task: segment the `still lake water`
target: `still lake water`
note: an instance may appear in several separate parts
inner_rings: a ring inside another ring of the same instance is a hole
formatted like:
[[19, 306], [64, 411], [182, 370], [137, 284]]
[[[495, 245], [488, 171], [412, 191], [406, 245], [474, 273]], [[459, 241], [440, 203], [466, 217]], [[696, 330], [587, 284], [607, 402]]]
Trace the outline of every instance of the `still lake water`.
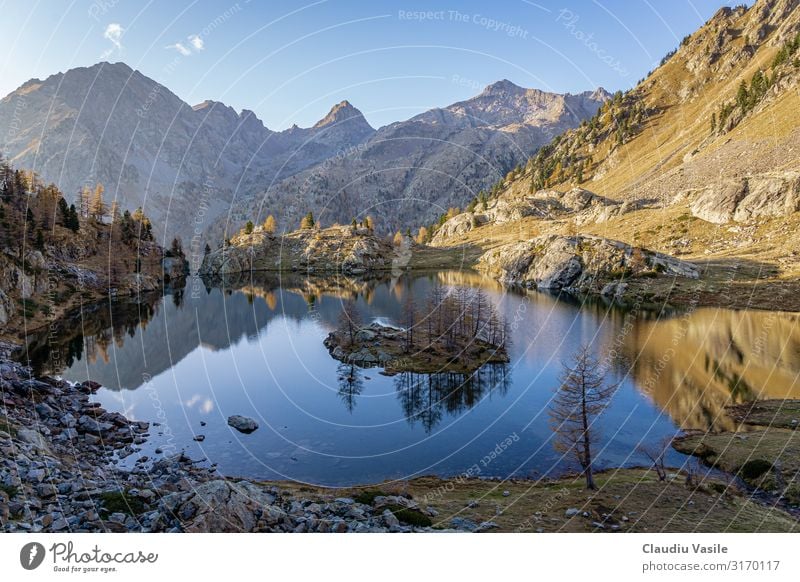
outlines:
[[[223, 474], [268, 479], [288, 479], [324, 485], [361, 484], [428, 474], [450, 476], [466, 472], [495, 477], [557, 476], [576, 467], [554, 451], [547, 410], [564, 360], [582, 344], [590, 344], [609, 364], [608, 380], [622, 384], [599, 423], [600, 435], [595, 454], [598, 468], [647, 464], [637, 445], [655, 445], [684, 428], [733, 428], [722, 408], [729, 403], [758, 398], [800, 397], [800, 324], [796, 314], [701, 309], [657, 315], [645, 310], [627, 311], [598, 302], [589, 303], [532, 292], [512, 292], [471, 273], [438, 273], [373, 282], [342, 279], [278, 281], [272, 278], [233, 287], [192, 290], [137, 305], [86, 311], [62, 330], [63, 342], [56, 359], [51, 341], [32, 341], [29, 354], [35, 365], [73, 381], [94, 380], [105, 386], [94, 397], [105, 407], [135, 419], [158, 422], [142, 450], [122, 461], [129, 466], [142, 454], [157, 459], [157, 446], [166, 454], [182, 450], [195, 459], [216, 463]], [[379, 368], [348, 370], [330, 356], [322, 341], [335, 327], [345, 299], [355, 299], [363, 320], [399, 325], [407, 296], [421, 305], [434, 285], [482, 287], [511, 327], [510, 365], [486, 367], [470, 379], [452, 374], [383, 376]], [[250, 434], [241, 434], [227, 426], [227, 417], [236, 413], [256, 419], [261, 428]], [[671, 450], [667, 461], [678, 466], [687, 460]]]

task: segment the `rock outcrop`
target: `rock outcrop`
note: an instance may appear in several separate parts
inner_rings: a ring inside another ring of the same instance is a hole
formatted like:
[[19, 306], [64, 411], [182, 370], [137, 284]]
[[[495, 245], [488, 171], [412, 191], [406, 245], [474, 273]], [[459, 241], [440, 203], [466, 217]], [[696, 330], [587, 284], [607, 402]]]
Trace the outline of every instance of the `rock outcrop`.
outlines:
[[783, 172], [757, 175], [710, 185], [694, 194], [690, 207], [692, 214], [696, 217], [717, 224], [722, 224], [733, 221], [738, 222], [747, 222], [761, 218], [784, 217], [800, 210], [800, 172]]
[[485, 210], [461, 213], [449, 219], [438, 228], [432, 240], [434, 246], [444, 244], [447, 239], [466, 233], [485, 224], [501, 225], [518, 221], [528, 217], [544, 219], [558, 219], [569, 217], [578, 225], [606, 222], [612, 218], [640, 208], [645, 204], [641, 202], [618, 202], [596, 194], [588, 190], [576, 187], [565, 192], [549, 189], [544, 189], [520, 197], [506, 192], [488, 202]]
[[693, 264], [659, 253], [633, 247], [621, 242], [603, 238], [581, 235], [573, 236], [546, 235], [526, 241], [508, 244], [486, 252], [479, 261], [479, 268], [506, 284], [516, 284], [550, 290], [563, 290], [581, 292], [601, 292], [609, 282], [627, 275], [656, 274], [660, 273], [691, 278], [699, 278], [699, 271]]
[[241, 234], [231, 239], [231, 243], [206, 255], [200, 269], [201, 275], [218, 276], [254, 271], [300, 271], [308, 273], [342, 273], [352, 275], [359, 275], [391, 269], [394, 252], [392, 245], [376, 236], [368, 229], [336, 226], [324, 229], [302, 229], [285, 235], [275, 236], [265, 232], [259, 227], [251, 234]]

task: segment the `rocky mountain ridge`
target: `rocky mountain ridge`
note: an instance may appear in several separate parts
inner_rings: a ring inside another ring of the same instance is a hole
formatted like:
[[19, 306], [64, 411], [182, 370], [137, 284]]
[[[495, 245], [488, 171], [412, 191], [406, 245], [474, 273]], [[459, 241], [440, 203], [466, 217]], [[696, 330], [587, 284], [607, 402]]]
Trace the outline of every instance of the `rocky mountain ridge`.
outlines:
[[239, 113], [221, 102], [205, 101], [192, 107], [160, 84], [122, 63], [102, 63], [49, 76], [46, 80], [33, 79], [0, 101], [0, 134], [6, 137], [0, 146], [14, 164], [37, 172], [44, 180], [56, 182], [71, 196], [84, 184], [104, 183], [109, 198], [119, 201], [121, 209], [143, 207], [152, 218], [156, 233], [191, 235], [198, 223], [203, 227], [226, 210], [237, 192], [254, 190], [330, 157], [340, 150], [358, 144], [374, 132], [358, 110], [345, 101], [333, 107], [330, 113], [311, 128], [294, 127], [281, 132], [270, 131], [249, 109]]
[[[223, 103], [208, 100], [191, 107], [168, 89], [125, 64], [104, 62], [29, 81], [0, 101], [0, 147], [15, 165], [32, 169], [46, 181], [57, 182], [70, 197], [83, 186], [101, 182], [123, 209], [145, 208], [157, 234], [181, 234], [185, 239], [211, 230], [207, 239], [216, 242], [262, 212], [275, 214], [283, 228], [292, 230], [303, 214], [311, 210], [327, 222], [347, 222], [367, 208], [385, 216], [379, 230], [415, 225], [439, 213], [442, 205], [460, 204], [521, 162], [557, 134], [591, 116], [609, 95], [601, 89], [576, 95], [561, 95], [519, 87], [506, 80], [491, 85], [476, 97], [375, 130], [349, 101], [339, 102], [313, 127], [271, 131], [249, 109], [238, 112]], [[406, 200], [400, 205], [388, 202], [399, 198]]]
[[275, 183], [257, 195], [242, 198], [234, 204], [231, 217], [237, 224], [251, 218], [257, 221], [275, 208], [289, 208], [282, 216], [290, 230], [309, 209], [326, 222], [349, 223], [352, 217], [380, 216], [379, 231], [394, 232], [434, 219], [450, 206], [461, 206], [480, 190], [488, 187], [558, 134], [592, 116], [610, 95], [601, 88], [576, 95], [564, 95], [519, 87], [506, 79], [489, 86], [476, 97], [442, 108], [437, 108], [381, 128], [361, 145], [322, 164]]

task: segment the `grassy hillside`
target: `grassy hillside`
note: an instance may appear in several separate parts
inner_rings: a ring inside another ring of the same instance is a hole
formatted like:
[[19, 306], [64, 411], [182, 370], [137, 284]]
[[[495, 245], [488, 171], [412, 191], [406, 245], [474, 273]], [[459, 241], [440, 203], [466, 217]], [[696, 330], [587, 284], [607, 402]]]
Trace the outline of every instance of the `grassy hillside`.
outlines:
[[[662, 61], [660, 66], [628, 92], [615, 94], [592, 119], [556, 138], [533, 158], [474, 201], [463, 215], [453, 211], [427, 230], [426, 238], [441, 248], [471, 249], [474, 253], [544, 234], [591, 234], [619, 240], [697, 262], [705, 272], [700, 281], [682, 284], [684, 289], [658, 289], [658, 282], [647, 282], [656, 296], [669, 292], [671, 298], [739, 307], [754, 306], [799, 309], [798, 289], [800, 245], [795, 234], [800, 223], [797, 171], [800, 167], [800, 90], [800, 8], [797, 0], [759, 0], [751, 7], [723, 8]], [[777, 183], [759, 191], [759, 210], [743, 218], [710, 222], [709, 214], [725, 204], [729, 184], [743, 183], [733, 205], [756, 189], [753, 179]], [[595, 194], [592, 207], [569, 206], [565, 201], [577, 187]], [[698, 210], [698, 198], [705, 192], [705, 208]], [[719, 295], [721, 287], [729, 290], [729, 295]], [[770, 203], [770, 211], [757, 214]]]

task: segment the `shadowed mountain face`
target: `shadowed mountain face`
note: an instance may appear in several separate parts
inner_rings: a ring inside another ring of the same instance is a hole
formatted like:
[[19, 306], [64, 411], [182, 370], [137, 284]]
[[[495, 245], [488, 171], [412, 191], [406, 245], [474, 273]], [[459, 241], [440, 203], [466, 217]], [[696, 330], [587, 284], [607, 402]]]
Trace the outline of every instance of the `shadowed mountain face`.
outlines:
[[37, 171], [45, 181], [56, 182], [70, 200], [84, 184], [104, 183], [109, 200], [117, 199], [122, 208], [144, 207], [158, 234], [190, 236], [213, 227], [215, 237], [239, 228], [247, 219], [261, 220], [270, 212], [278, 218], [280, 227], [291, 228], [310, 209], [325, 220], [347, 220], [368, 210], [382, 217], [381, 229], [415, 225], [439, 215], [443, 206], [463, 204], [556, 135], [590, 117], [608, 96], [603, 90], [577, 95], [561, 95], [518, 87], [506, 80], [493, 84], [477, 97], [375, 130], [349, 101], [339, 103], [313, 127], [271, 131], [249, 110], [238, 113], [221, 102], [207, 101], [192, 107], [163, 86], [123, 63], [102, 63], [27, 82], [0, 101], [0, 147], [17, 166]]
[[309, 129], [295, 127], [282, 132], [269, 131], [251, 111], [236, 112], [222, 103], [206, 101], [193, 108], [164, 87], [123, 63], [102, 63], [86, 68], [78, 68], [40, 80], [31, 80], [0, 101], [0, 133], [5, 139], [0, 146], [17, 166], [36, 171], [46, 180], [56, 182], [69, 199], [86, 183], [103, 182], [109, 199], [117, 198], [122, 208], [144, 207], [159, 233], [191, 234], [198, 218], [204, 228], [214, 217], [227, 210], [236, 189], [250, 191], [326, 159], [338, 151], [360, 143], [374, 132], [359, 111], [346, 102], [336, 105], [326, 117]]
[[407, 120], [382, 127], [360, 146], [330, 160], [280, 181], [254, 196], [237, 199], [233, 215], [240, 220], [250, 217], [260, 218], [277, 208], [285, 208], [284, 217], [290, 228], [310, 209], [326, 223], [336, 222], [349, 223], [352, 217], [362, 218], [368, 214], [380, 218], [378, 229], [389, 232], [431, 222], [451, 206], [463, 206], [481, 190], [490, 186], [556, 136], [590, 118], [610, 96], [602, 89], [573, 96], [522, 88], [504, 79], [489, 86], [476, 97], [442, 108], [433, 109]]

